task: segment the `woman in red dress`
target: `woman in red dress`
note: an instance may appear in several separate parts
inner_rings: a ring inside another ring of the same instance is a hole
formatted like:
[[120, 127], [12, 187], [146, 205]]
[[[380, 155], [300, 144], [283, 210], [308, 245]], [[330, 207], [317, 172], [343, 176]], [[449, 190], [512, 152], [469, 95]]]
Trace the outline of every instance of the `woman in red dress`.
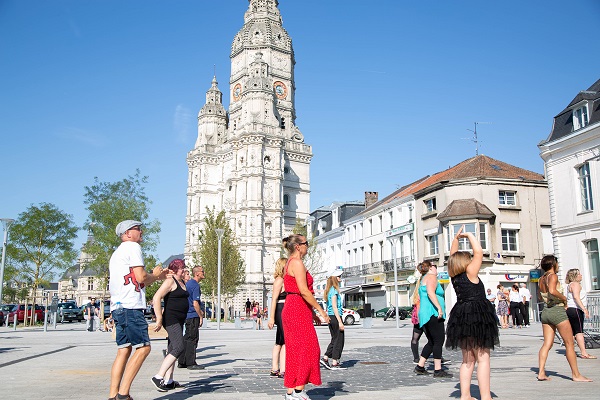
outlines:
[[288, 254], [288, 260], [285, 268], [284, 279], [284, 286], [288, 295], [282, 313], [282, 318], [286, 348], [286, 372], [284, 378], [284, 385], [287, 389], [286, 400], [295, 399], [310, 400], [304, 389], [307, 382], [316, 385], [321, 385], [320, 367], [319, 363], [320, 355], [320, 349], [315, 329], [313, 323], [313, 319], [319, 319], [313, 312], [313, 308], [317, 309], [325, 323], [329, 323], [329, 318], [327, 314], [314, 298], [313, 279], [304, 265], [302, 260], [307, 253], [308, 243], [304, 236], [293, 234], [283, 240], [283, 245]]

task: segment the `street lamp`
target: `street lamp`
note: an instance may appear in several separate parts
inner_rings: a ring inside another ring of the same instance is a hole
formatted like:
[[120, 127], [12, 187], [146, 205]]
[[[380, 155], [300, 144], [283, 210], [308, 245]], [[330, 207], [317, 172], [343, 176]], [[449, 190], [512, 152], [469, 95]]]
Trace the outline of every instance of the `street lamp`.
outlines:
[[[218, 239], [218, 271], [217, 282], [218, 280], [217, 301], [218, 308], [217, 317], [217, 330], [220, 330], [221, 310], [220, 311], [221, 299], [221, 250], [222, 238], [224, 233], [224, 229], [217, 228], [215, 231], [217, 235]], [[213, 304], [213, 315], [215, 311], [215, 306]]]
[[2, 218], [1, 220], [3, 225], [4, 235], [2, 255], [0, 270], [0, 303], [2, 303], [3, 279], [4, 275], [4, 271], [6, 251], [8, 236], [8, 231], [10, 227], [14, 221], [14, 219]]

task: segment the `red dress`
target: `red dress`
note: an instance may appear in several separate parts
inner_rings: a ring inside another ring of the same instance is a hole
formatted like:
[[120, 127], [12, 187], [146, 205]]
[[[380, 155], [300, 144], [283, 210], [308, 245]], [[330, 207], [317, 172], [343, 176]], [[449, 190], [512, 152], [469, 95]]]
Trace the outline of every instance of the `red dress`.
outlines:
[[[319, 360], [320, 356], [320, 349], [316, 332], [313, 323], [313, 311], [311, 306], [304, 300], [300, 294], [295, 278], [287, 274], [287, 265], [285, 266], [284, 285], [287, 295], [282, 314], [282, 318], [286, 350], [286, 369], [284, 379], [284, 387], [291, 388], [307, 384], [322, 385]], [[306, 271], [306, 277], [308, 288], [313, 294], [313, 277]]]

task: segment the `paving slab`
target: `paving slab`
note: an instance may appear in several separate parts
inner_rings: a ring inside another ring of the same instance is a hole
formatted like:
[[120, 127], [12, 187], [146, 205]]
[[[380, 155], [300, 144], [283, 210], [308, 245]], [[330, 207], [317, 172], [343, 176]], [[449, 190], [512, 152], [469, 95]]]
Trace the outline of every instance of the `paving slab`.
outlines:
[[[111, 366], [117, 351], [111, 333], [87, 332], [83, 323], [63, 323], [45, 332], [39, 327], [0, 328], [0, 366], [2, 399], [107, 399]], [[282, 379], [269, 376], [275, 332], [267, 330], [235, 329], [234, 323], [221, 323], [219, 331], [213, 321], [200, 331], [198, 361], [206, 370], [175, 369], [175, 378], [186, 387], [164, 393], [155, 390], [149, 380], [158, 370], [167, 343], [162, 336], [156, 334], [152, 340], [152, 351], [133, 384], [131, 394], [135, 400], [164, 399], [180, 400], [193, 398], [222, 399], [253, 399], [282, 398], [285, 392]], [[454, 361], [446, 367], [455, 377], [448, 379], [436, 379], [431, 376], [415, 375], [410, 346], [413, 325], [401, 321], [399, 329], [394, 322], [375, 319], [370, 329], [357, 325], [347, 327], [345, 348], [342, 360], [346, 370], [334, 371], [322, 369], [323, 386], [307, 385], [307, 392], [313, 400], [330, 399], [334, 397], [345, 399], [451, 399], [460, 397], [458, 374], [461, 355], [456, 351], [444, 351], [444, 357]], [[542, 342], [541, 324], [534, 324], [531, 328], [501, 330], [501, 344], [492, 354], [492, 370], [491, 387], [494, 398], [517, 400], [545, 396], [557, 398], [597, 399], [600, 387], [600, 361], [578, 359], [581, 372], [596, 381], [592, 383], [575, 383], [570, 380], [570, 370], [564, 356], [564, 348], [556, 344], [549, 354], [547, 369], [552, 381], [537, 382], [537, 354]], [[316, 327], [322, 349], [326, 348], [330, 338], [327, 326]], [[472, 383], [472, 395], [479, 398], [475, 374]], [[600, 349], [588, 350], [600, 358]], [[423, 336], [420, 345], [424, 345], [427, 339]]]

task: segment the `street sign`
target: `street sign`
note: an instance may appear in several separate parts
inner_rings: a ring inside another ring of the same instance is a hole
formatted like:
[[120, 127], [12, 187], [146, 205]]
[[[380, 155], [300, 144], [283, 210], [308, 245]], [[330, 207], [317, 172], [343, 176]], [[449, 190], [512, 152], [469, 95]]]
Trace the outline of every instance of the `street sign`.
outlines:
[[413, 231], [414, 229], [414, 223], [410, 223], [394, 228], [390, 230], [385, 233], [386, 238], [388, 238], [408, 232]]

